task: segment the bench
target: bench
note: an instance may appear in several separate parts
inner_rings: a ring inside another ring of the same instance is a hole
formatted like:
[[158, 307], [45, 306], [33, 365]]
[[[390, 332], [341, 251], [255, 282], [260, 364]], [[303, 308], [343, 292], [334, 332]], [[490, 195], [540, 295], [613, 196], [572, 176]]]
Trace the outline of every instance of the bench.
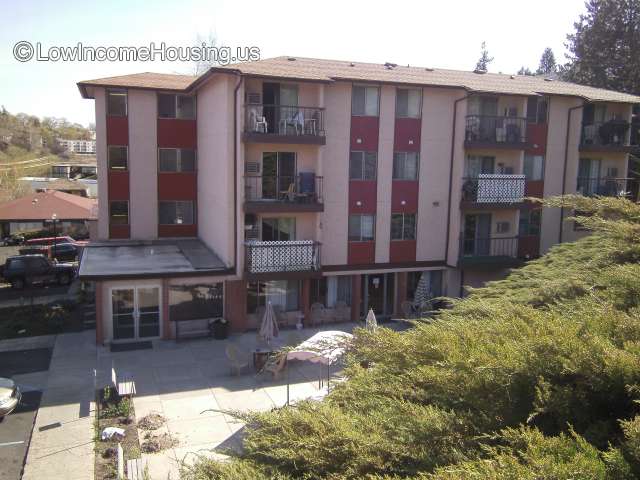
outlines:
[[144, 473], [144, 466], [143, 462], [141, 458], [137, 458], [135, 459], [131, 459], [126, 461], [127, 480], [142, 480], [145, 478]]
[[132, 396], [136, 394], [136, 388], [134, 379], [133, 375], [126, 373], [118, 375], [114, 367], [112, 365], [111, 373], [111, 377], [113, 385], [116, 390], [120, 396]]

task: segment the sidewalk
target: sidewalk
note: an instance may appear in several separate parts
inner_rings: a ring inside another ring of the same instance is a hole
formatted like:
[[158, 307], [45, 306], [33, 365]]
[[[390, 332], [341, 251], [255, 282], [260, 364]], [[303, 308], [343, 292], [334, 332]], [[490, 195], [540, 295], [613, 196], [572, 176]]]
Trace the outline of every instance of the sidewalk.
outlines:
[[86, 331], [78, 333], [62, 334], [56, 337], [51, 363], [39, 410], [37, 414], [23, 475], [23, 480], [57, 479], [74, 480], [93, 480], [94, 476], [93, 422], [94, 418], [94, 371], [96, 360], [95, 331]]

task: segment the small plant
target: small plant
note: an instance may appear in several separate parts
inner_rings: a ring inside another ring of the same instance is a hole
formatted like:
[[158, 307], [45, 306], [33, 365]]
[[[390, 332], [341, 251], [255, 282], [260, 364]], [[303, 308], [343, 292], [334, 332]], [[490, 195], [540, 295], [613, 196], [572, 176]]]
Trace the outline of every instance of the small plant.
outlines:
[[110, 385], [106, 385], [103, 390], [103, 400], [104, 402], [108, 402], [111, 398], [112, 394], [112, 389]]

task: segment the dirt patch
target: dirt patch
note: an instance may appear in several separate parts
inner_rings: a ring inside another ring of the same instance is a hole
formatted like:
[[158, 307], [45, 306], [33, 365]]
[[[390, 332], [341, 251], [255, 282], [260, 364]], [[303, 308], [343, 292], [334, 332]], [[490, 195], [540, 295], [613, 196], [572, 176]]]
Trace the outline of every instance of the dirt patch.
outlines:
[[178, 441], [172, 437], [169, 433], [156, 434], [146, 433], [145, 439], [142, 443], [141, 448], [142, 452], [147, 453], [157, 453], [167, 449], [172, 448], [178, 445]]
[[138, 421], [138, 427], [143, 430], [152, 431], [158, 429], [166, 423], [166, 419], [161, 415], [157, 413], [152, 412]]

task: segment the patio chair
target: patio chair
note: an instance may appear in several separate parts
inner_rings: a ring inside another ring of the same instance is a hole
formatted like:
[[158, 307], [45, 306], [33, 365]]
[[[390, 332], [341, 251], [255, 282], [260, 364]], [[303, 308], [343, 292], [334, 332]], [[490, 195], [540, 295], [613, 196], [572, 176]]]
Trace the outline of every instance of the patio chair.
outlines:
[[338, 322], [347, 322], [350, 320], [351, 314], [349, 306], [343, 301], [337, 301], [334, 308], [335, 317]]
[[321, 303], [317, 302], [310, 305], [310, 315], [311, 325], [313, 326], [324, 323], [325, 311], [325, 306]]
[[280, 196], [282, 200], [288, 201], [290, 202], [294, 202], [296, 198], [295, 185], [295, 183], [290, 183], [288, 189], [280, 192]]
[[416, 310], [414, 305], [413, 302], [409, 301], [403, 301], [401, 304], [401, 309], [403, 314], [405, 318], [415, 318], [416, 316]]
[[281, 305], [273, 305], [273, 309], [275, 314], [277, 323], [279, 328], [287, 327], [288, 325], [288, 318], [286, 313], [284, 310]]
[[269, 357], [262, 370], [262, 372], [271, 372], [273, 379], [277, 380], [284, 369], [286, 365], [287, 359], [287, 353], [279, 352]]
[[232, 344], [228, 344], [225, 350], [226, 356], [230, 363], [231, 373], [239, 376], [242, 372], [243, 369], [249, 366], [249, 355], [243, 352], [236, 346]]

